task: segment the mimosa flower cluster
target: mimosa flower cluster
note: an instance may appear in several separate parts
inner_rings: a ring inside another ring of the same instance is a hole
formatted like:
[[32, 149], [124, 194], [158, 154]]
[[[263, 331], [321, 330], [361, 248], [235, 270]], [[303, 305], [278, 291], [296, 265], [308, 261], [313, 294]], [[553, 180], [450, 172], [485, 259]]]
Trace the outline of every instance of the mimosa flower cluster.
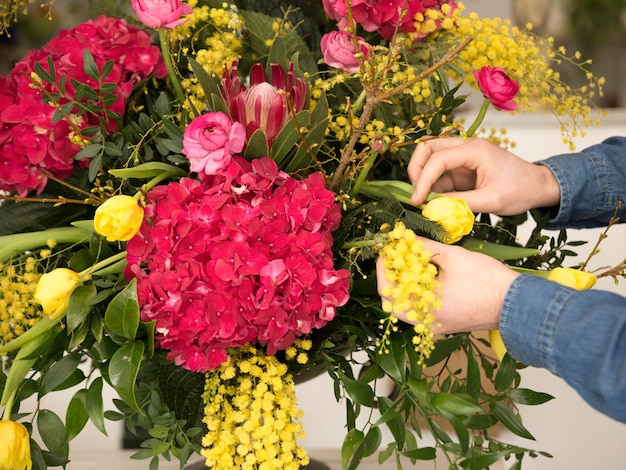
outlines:
[[[389, 319], [384, 321], [390, 321], [393, 329], [393, 323], [397, 322], [399, 316], [411, 323], [415, 324], [413, 342], [421, 359], [428, 358], [434, 347], [434, 335], [431, 328], [435, 322], [435, 311], [439, 309], [441, 304], [438, 292], [439, 284], [436, 266], [430, 262], [431, 253], [424, 248], [423, 244], [412, 230], [406, 228], [403, 223], [398, 222], [388, 234], [389, 240], [380, 253], [384, 268], [386, 279], [389, 283], [381, 293], [383, 310], [391, 314]], [[384, 353], [386, 339], [382, 338], [381, 345]]]
[[139, 301], [144, 321], [156, 320], [156, 341], [177, 364], [192, 370], [205, 371], [216, 368], [227, 359], [227, 350], [255, 341], [266, 346], [269, 356], [292, 345], [296, 338], [321, 327], [334, 318], [338, 308], [348, 301], [349, 271], [335, 269], [331, 248], [333, 241], [331, 232], [338, 227], [341, 215], [333, 193], [326, 189], [324, 177], [317, 172], [300, 181], [279, 170], [270, 158], [255, 159], [251, 163], [234, 155], [228, 167], [201, 181], [187, 178], [154, 188], [146, 196], [145, 221], [137, 235], [127, 243], [127, 278], [136, 277]]
[[[25, 196], [31, 190], [42, 191], [48, 181], [47, 174], [63, 180], [74, 172], [75, 156], [86, 142], [87, 135], [92, 135], [88, 129], [98, 129], [102, 123], [111, 131], [117, 130], [115, 116], [121, 119], [133, 87], [151, 74], [160, 77], [165, 76], [166, 72], [159, 49], [152, 44], [150, 37], [145, 31], [128, 24], [125, 20], [101, 16], [69, 30], [65, 30], [40, 49], [30, 51], [12, 70], [6, 77], [0, 77], [0, 141], [3, 157], [0, 163], [0, 189]], [[99, 71], [109, 62], [110, 70], [104, 80], [98, 81], [85, 72], [84, 52], [88, 48]], [[52, 76], [53, 85], [36, 74], [36, 65]], [[115, 99], [98, 102], [103, 97], [97, 94], [111, 93]], [[90, 87], [90, 91], [77, 86], [77, 81]], [[99, 109], [94, 109], [91, 102], [98, 103]], [[63, 119], [55, 118], [58, 113]]]
[[208, 373], [206, 382], [204, 400], [206, 404], [204, 421], [208, 430], [202, 442], [204, 449], [201, 454], [206, 458], [206, 466], [215, 470], [261, 470], [297, 470], [308, 464], [309, 460], [304, 449], [296, 441], [305, 435], [299, 420], [303, 414], [296, 405], [295, 383], [286, 365], [273, 356], [265, 355], [258, 348], [248, 346], [237, 349], [219, 368]]

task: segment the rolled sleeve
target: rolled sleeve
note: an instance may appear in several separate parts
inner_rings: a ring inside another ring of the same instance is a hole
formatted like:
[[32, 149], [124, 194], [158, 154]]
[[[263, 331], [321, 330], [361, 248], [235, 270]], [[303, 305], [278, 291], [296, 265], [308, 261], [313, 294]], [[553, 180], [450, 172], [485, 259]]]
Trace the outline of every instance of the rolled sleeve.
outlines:
[[522, 275], [515, 280], [507, 293], [501, 315], [500, 330], [505, 345], [510, 355], [525, 364], [545, 368], [566, 381], [593, 407], [619, 421], [626, 422], [626, 299], [613, 293], [598, 290], [580, 291], [562, 286], [554, 282], [528, 275]]

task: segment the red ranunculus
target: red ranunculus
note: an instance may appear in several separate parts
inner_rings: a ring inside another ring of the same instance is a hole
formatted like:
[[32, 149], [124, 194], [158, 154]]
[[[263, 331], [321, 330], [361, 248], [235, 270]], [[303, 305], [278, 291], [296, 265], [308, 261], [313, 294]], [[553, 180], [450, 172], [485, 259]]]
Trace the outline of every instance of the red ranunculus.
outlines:
[[224, 112], [209, 112], [194, 118], [185, 130], [183, 138], [183, 152], [189, 160], [191, 171], [198, 173], [200, 179], [205, 179], [207, 175], [215, 174], [230, 164], [233, 155], [241, 152], [245, 143], [245, 129], [241, 123], [232, 121]]
[[188, 20], [180, 17], [190, 14], [194, 11], [191, 6], [179, 0], [132, 0], [131, 5], [139, 20], [146, 26], [153, 29], [170, 29], [184, 23]]
[[[352, 36], [350, 33], [342, 31], [333, 31], [324, 35], [321, 39], [320, 46], [325, 61], [329, 66], [336, 67], [350, 73], [359, 71], [359, 62], [357, 58]], [[364, 44], [365, 40], [357, 35], [356, 39], [358, 43], [359, 51], [363, 56], [364, 61], [368, 58], [369, 48]]]
[[478, 70], [474, 70], [473, 74], [476, 79], [482, 93], [486, 99], [488, 99], [495, 108], [508, 111], [513, 111], [517, 108], [517, 104], [514, 99], [519, 90], [519, 84], [508, 75], [502, 68], [486, 66]]

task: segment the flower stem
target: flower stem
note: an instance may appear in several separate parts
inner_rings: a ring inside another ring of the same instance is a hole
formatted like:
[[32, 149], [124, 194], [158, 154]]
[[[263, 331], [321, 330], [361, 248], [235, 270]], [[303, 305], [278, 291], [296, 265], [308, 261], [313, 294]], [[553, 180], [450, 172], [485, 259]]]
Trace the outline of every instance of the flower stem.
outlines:
[[46, 246], [48, 241], [52, 240], [56, 243], [78, 243], [88, 240], [89, 236], [89, 232], [81, 228], [75, 227], [62, 227], [42, 231], [1, 236], [0, 239], [0, 262], [4, 262], [13, 256], [18, 255], [26, 251]]
[[478, 114], [475, 120], [470, 127], [466, 132], [466, 137], [472, 137], [482, 122], [486, 114], [488, 107], [489, 109], [490, 101], [487, 99], [485, 99], [482, 104]]
[[378, 152], [371, 151], [362, 170], [359, 173], [357, 180], [354, 185], [352, 191], [354, 196], [358, 195], [365, 180], [375, 161], [377, 156], [379, 155]]
[[11, 393], [11, 394], [7, 400], [3, 413], [2, 420], [10, 420], [14, 400], [16, 395], [17, 389]]
[[125, 258], [127, 253], [126, 251], [122, 251], [99, 262], [84, 270], [79, 273], [81, 277], [89, 276], [104, 268], [117, 262]]
[[171, 58], [171, 53], [164, 29], [160, 29], [158, 32], [161, 50], [166, 66], [170, 80], [171, 81], [178, 99], [180, 105], [182, 106], [185, 102], [185, 97], [180, 83], [174, 69]]

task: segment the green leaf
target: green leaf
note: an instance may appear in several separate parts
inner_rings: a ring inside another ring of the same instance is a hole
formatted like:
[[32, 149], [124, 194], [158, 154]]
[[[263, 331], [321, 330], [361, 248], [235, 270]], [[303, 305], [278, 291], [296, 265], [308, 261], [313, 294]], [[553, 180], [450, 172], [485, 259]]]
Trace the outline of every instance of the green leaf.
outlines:
[[347, 470], [355, 470], [363, 457], [363, 450], [362, 443], [364, 439], [364, 433], [358, 429], [352, 428], [346, 435], [343, 442], [341, 450], [341, 455], [342, 469]]
[[207, 97], [209, 109], [214, 112], [221, 111], [228, 113], [225, 105], [219, 85], [219, 79], [208, 74], [200, 64], [192, 58], [189, 62], [191, 66], [192, 70], [204, 92], [206, 97]]
[[269, 155], [269, 149], [266, 135], [261, 129], [257, 129], [252, 135], [249, 140], [245, 150], [244, 157], [248, 160], [252, 160], [256, 158], [265, 157]]
[[504, 261], [511, 260], [521, 259], [536, 255], [542, 252], [538, 249], [537, 249], [498, 244], [477, 239], [470, 237], [466, 237], [461, 241], [460, 245], [469, 250], [486, 254], [496, 259]]
[[[284, 169], [290, 162], [285, 160], [285, 159], [294, 148], [300, 139], [300, 135], [297, 131], [294, 119], [287, 122], [272, 144], [270, 155], [272, 159], [276, 162], [280, 169]], [[300, 127], [308, 127], [310, 124], [310, 111], [305, 110], [300, 112], [296, 115], [296, 119]]]
[[379, 424], [385, 422], [388, 428], [391, 432], [398, 448], [403, 448], [405, 442], [406, 430], [404, 420], [402, 414], [397, 410], [396, 405], [393, 401], [386, 397], [378, 397], [378, 407], [381, 413], [381, 417], [376, 424]]
[[377, 355], [378, 363], [380, 366], [391, 379], [398, 383], [402, 383], [404, 381], [406, 373], [406, 345], [404, 340], [404, 336], [400, 333], [394, 333], [389, 336], [390, 342], [388, 346], [389, 352]]
[[457, 393], [450, 393], [438, 392], [440, 393], [433, 394], [431, 400], [431, 406], [437, 411], [451, 414], [455, 416], [464, 416], [484, 412], [484, 410], [469, 396]]
[[436, 449], [433, 447], [423, 447], [413, 450], [400, 452], [399, 451], [400, 455], [404, 456], [410, 459], [419, 460], [434, 460], [436, 457]]
[[507, 397], [513, 401], [513, 402], [525, 405], [539, 405], [553, 399], [554, 397], [546, 393], [538, 392], [529, 389], [523, 388], [516, 388], [511, 390], [507, 393]]
[[140, 411], [136, 401], [135, 392], [135, 386], [145, 347], [143, 343], [139, 342], [133, 342], [124, 345], [115, 353], [111, 359], [108, 372], [111, 383], [114, 388], [125, 403], [138, 411]]
[[432, 352], [429, 358], [425, 359], [425, 365], [430, 366], [435, 364], [448, 357], [453, 352], [459, 349], [460, 346], [466, 341], [468, 336], [465, 332], [461, 334], [458, 334], [439, 341], [435, 343], [435, 348]]
[[69, 442], [76, 437], [83, 429], [89, 418], [88, 412], [85, 404], [87, 400], [87, 389], [81, 389], [76, 392], [70, 401], [66, 413], [66, 437]]
[[354, 379], [347, 376], [340, 371], [339, 374], [341, 378], [341, 381], [346, 391], [353, 401], [365, 406], [371, 407], [373, 403], [375, 395], [373, 390], [370, 385]]
[[40, 397], [54, 390], [72, 375], [80, 363], [81, 359], [81, 355], [77, 353], [73, 353], [65, 356], [54, 364], [42, 375], [39, 390]]
[[459, 463], [462, 468], [467, 468], [473, 470], [487, 469], [488, 468], [499, 460], [509, 455], [509, 452], [496, 452], [472, 457], [464, 460]]
[[104, 423], [104, 409], [102, 393], [103, 387], [103, 381], [102, 377], [97, 377], [92, 383], [86, 393], [85, 406], [89, 417], [96, 428], [106, 436], [107, 434]]
[[100, 75], [99, 71], [92, 54], [88, 48], [85, 48], [83, 52], [84, 68], [85, 73], [91, 78], [97, 81], [100, 81]]
[[98, 144], [91, 144], [86, 147], [82, 149], [75, 155], [74, 159], [79, 160], [88, 158], [92, 158], [103, 151], [102, 145]]
[[513, 411], [500, 402], [492, 402], [490, 405], [490, 410], [499, 421], [509, 430], [515, 434], [526, 439], [535, 440], [531, 433], [522, 425], [521, 420]]
[[517, 364], [516, 360], [512, 358], [509, 354], [505, 354], [497, 370], [496, 375], [494, 381], [494, 386], [497, 392], [501, 392], [505, 391], [512, 383], [515, 378], [516, 374], [516, 368]]
[[466, 386], [466, 392], [472, 399], [477, 400], [480, 392], [481, 383], [480, 370], [473, 348], [470, 347], [468, 350], [468, 361], [467, 365]]
[[131, 168], [113, 169], [108, 170], [110, 174], [116, 177], [125, 179], [130, 178], [145, 179], [166, 174], [170, 174], [173, 176], [184, 176], [188, 173], [176, 166], [162, 162], [158, 162], [148, 162], [140, 164]]
[[41, 409], [37, 415], [37, 428], [42, 439], [48, 450], [53, 453], [66, 459], [69, 455], [69, 442], [66, 437], [66, 429], [61, 419], [53, 412], [49, 410]]
[[379, 427], [374, 425], [369, 430], [365, 436], [363, 442], [363, 456], [367, 457], [374, 454], [379, 448], [382, 441], [382, 432]]
[[105, 324], [111, 333], [126, 340], [130, 340], [135, 339], [139, 324], [140, 318], [140, 313], [137, 296], [136, 285], [136, 281], [134, 278], [124, 289], [112, 299], [107, 308], [105, 314]]
[[84, 286], [79, 286], [75, 289], [70, 298], [66, 315], [66, 319], [68, 332], [72, 333], [77, 328], [85, 322], [92, 310], [92, 307], [90, 303], [97, 294], [97, 288], [92, 284]]

